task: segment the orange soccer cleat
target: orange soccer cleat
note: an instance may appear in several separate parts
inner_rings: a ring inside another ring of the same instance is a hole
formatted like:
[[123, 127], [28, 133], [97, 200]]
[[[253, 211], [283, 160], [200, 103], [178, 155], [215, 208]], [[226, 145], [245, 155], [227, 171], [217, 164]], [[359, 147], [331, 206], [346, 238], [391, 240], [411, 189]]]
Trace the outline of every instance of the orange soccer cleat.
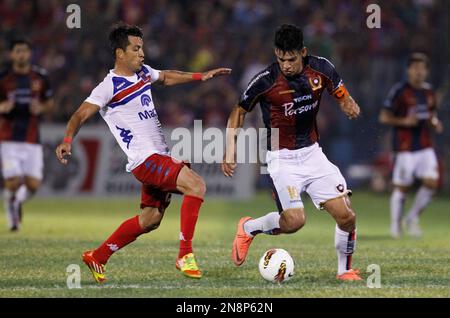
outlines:
[[233, 243], [232, 252], [232, 257], [233, 261], [236, 266], [241, 266], [244, 262], [246, 258], [247, 254], [253, 238], [246, 234], [244, 230], [244, 223], [252, 219], [251, 217], [244, 217], [240, 219], [240, 220], [237, 226], [237, 232]]
[[105, 266], [96, 260], [93, 256], [93, 251], [86, 251], [85, 253], [84, 251], [82, 258], [83, 262], [87, 265], [97, 283], [102, 283], [106, 281], [106, 278], [104, 273], [105, 271]]
[[358, 281], [363, 279], [358, 275], [360, 274], [359, 270], [358, 270], [351, 269], [346, 272], [342, 274], [336, 276], [336, 277], [338, 280], [347, 281]]

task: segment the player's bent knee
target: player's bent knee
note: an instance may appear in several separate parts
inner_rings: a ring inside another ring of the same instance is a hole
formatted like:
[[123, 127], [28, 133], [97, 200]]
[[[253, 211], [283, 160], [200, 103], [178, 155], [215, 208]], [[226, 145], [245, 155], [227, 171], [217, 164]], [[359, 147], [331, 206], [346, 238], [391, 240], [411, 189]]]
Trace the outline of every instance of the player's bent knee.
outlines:
[[152, 207], [148, 207], [143, 209], [141, 214], [139, 217], [139, 223], [143, 231], [143, 232], [147, 233], [156, 230], [159, 226], [163, 217], [163, 215], [159, 210], [158, 208]]
[[21, 185], [21, 179], [19, 178], [12, 178], [5, 180], [4, 185], [5, 188], [10, 191], [14, 192], [18, 190]]
[[280, 224], [281, 230], [282, 232], [287, 234], [294, 233], [301, 229], [305, 224], [306, 223], [306, 219], [305, 214], [299, 211], [292, 210], [287, 213], [283, 213], [280, 219]]
[[158, 221], [160, 222], [152, 223], [148, 224], [143, 227], [142, 228], [142, 229], [144, 233], [148, 233], [157, 229], [160, 225], [161, 221]]
[[439, 185], [438, 180], [432, 179], [427, 179], [422, 181], [423, 186], [424, 186], [432, 190], [436, 190], [437, 189]]
[[205, 196], [206, 192], [206, 186], [205, 182], [202, 177], [196, 175], [192, 177], [190, 181], [188, 190], [186, 194], [191, 195], [202, 198]]

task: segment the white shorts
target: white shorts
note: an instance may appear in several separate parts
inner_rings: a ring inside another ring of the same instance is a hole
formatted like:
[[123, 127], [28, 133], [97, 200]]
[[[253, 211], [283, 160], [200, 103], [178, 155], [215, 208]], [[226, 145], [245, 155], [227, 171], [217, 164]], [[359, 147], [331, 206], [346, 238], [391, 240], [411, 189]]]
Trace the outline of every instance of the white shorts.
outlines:
[[0, 153], [1, 157], [3, 178], [5, 179], [13, 177], [18, 177], [27, 176], [42, 180], [43, 174], [43, 149], [42, 145], [22, 142], [0, 142]]
[[393, 175], [393, 184], [400, 186], [409, 186], [413, 183], [415, 178], [424, 179], [424, 178], [435, 179], [439, 179], [439, 174], [438, 163], [436, 155], [432, 148], [426, 148], [426, 149], [410, 152], [405, 151], [396, 153]]
[[300, 194], [307, 191], [317, 209], [323, 209], [323, 204], [328, 200], [343, 196], [351, 192], [347, 187], [346, 182], [339, 169], [329, 161], [317, 143], [310, 146], [296, 150], [283, 149], [278, 151], [267, 151], [267, 157], [268, 170], [273, 182], [278, 207], [280, 211], [292, 208], [303, 208], [303, 205]]

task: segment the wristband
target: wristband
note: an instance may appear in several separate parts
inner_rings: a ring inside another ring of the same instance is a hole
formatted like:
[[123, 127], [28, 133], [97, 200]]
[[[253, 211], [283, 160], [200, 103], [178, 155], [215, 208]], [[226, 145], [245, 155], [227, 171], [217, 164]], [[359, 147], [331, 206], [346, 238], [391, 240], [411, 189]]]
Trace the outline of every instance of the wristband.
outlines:
[[64, 137], [63, 141], [64, 143], [68, 143], [71, 144], [72, 142], [72, 137]]
[[201, 81], [202, 79], [202, 73], [193, 73], [192, 75], [192, 79], [194, 79], [196, 81]]

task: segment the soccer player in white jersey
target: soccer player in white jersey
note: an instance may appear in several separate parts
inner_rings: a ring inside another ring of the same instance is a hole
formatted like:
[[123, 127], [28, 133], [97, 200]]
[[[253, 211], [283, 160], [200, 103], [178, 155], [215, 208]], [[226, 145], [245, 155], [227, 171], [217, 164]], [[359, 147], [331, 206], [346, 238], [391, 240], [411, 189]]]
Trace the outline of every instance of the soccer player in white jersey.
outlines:
[[186, 164], [171, 157], [165, 141], [154, 105], [151, 92], [152, 84], [158, 82], [168, 86], [195, 81], [206, 81], [216, 76], [229, 74], [231, 69], [221, 68], [201, 73], [191, 73], [176, 71], [158, 71], [144, 64], [143, 34], [139, 27], [121, 24], [115, 27], [108, 36], [115, 59], [114, 67], [81, 105], [68, 122], [64, 140], [56, 149], [56, 155], [61, 163], [67, 164], [67, 156], [71, 156], [71, 143], [82, 124], [97, 112], [101, 114], [118, 143], [128, 158], [127, 171], [132, 173], [142, 183], [141, 202], [141, 214], [124, 221], [109, 238], [96, 249], [84, 252], [83, 260], [89, 268], [97, 282], [105, 281], [105, 265], [112, 254], [135, 240], [140, 235], [157, 229], [170, 202], [171, 193], [184, 194], [181, 210], [180, 248], [175, 267], [185, 275], [192, 278], [201, 278], [202, 274], [197, 265], [192, 249], [192, 241], [200, 207], [206, 191], [205, 181]]
[[[325, 58], [309, 55], [303, 44], [303, 32], [295, 25], [282, 25], [277, 31], [275, 37], [275, 53], [277, 61], [256, 75], [229, 116], [228, 124], [226, 156], [221, 168], [226, 176], [231, 177], [236, 166], [235, 160], [236, 152], [235, 135], [243, 125], [246, 113], [251, 111], [258, 102], [260, 104], [263, 120], [268, 131], [268, 148], [267, 157], [268, 171], [273, 182], [273, 189], [279, 212], [271, 212], [259, 218], [244, 217], [239, 221], [232, 251], [232, 259], [237, 267], [244, 263], [250, 245], [255, 236], [261, 233], [272, 235], [283, 233], [294, 233], [304, 226], [306, 219], [300, 193], [307, 191], [317, 209], [325, 209], [336, 220], [335, 235], [335, 246], [338, 258], [337, 279], [342, 280], [361, 280], [358, 271], [352, 268], [352, 255], [355, 249], [356, 237], [355, 213], [351, 207], [346, 181], [336, 166], [331, 163], [323, 153], [318, 143], [319, 136], [316, 123], [316, 119], [322, 94], [325, 90], [336, 99], [342, 111], [351, 119], [359, 116], [360, 108], [347, 91], [340, 77], [331, 63]], [[278, 129], [279, 140], [272, 140], [271, 129]]]

